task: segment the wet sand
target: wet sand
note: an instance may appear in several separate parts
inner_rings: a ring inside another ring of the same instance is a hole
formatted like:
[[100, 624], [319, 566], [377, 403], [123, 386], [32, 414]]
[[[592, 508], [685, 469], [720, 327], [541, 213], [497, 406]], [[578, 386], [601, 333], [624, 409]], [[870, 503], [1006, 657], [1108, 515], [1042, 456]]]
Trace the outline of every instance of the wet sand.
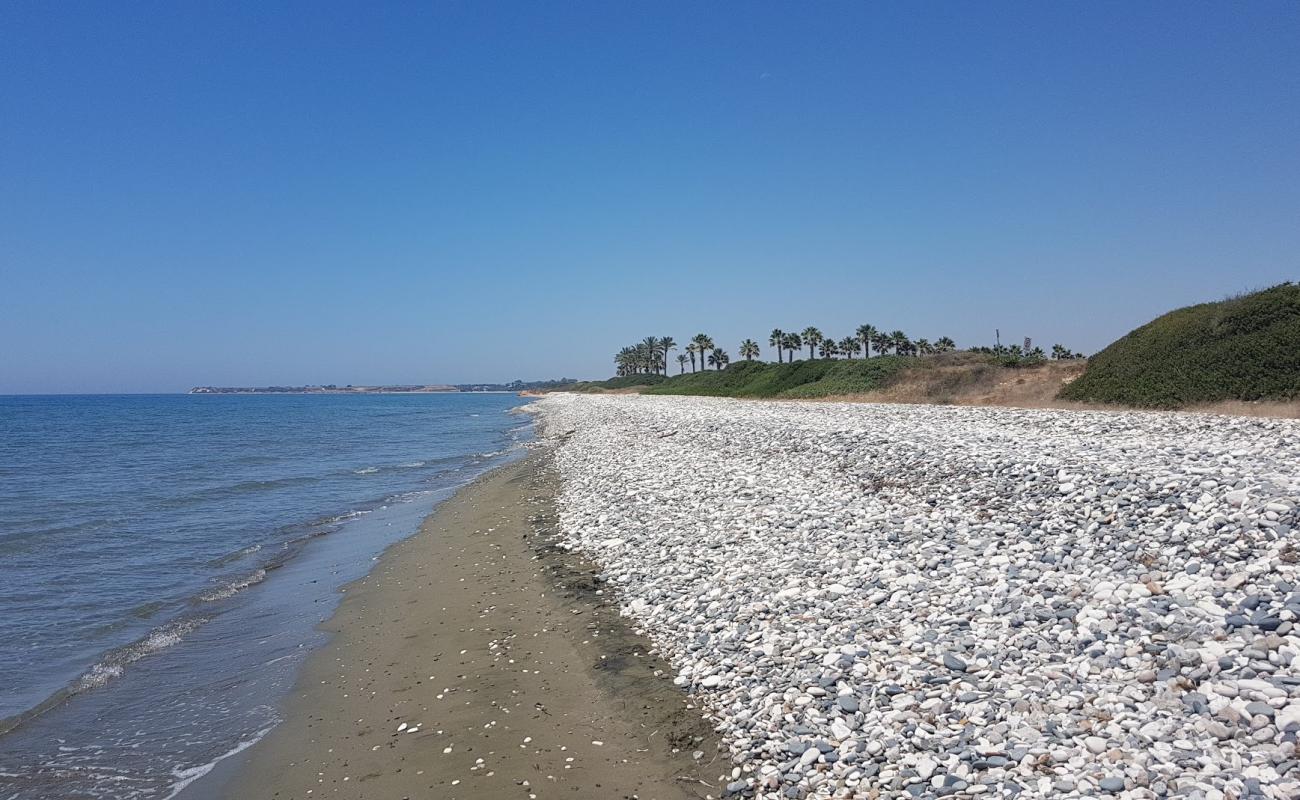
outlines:
[[434, 798], [454, 800], [497, 798], [636, 798], [654, 800], [718, 797], [718, 775], [731, 767], [717, 751], [716, 737], [686, 696], [671, 684], [671, 670], [619, 619], [617, 601], [603, 593], [594, 566], [552, 546], [554, 477], [542, 451], [483, 477], [440, 506], [415, 536], [387, 550], [367, 577], [351, 586], [327, 628], [333, 635], [329, 644], [310, 657], [284, 711], [286, 721], [255, 747], [227, 791], [230, 798]]

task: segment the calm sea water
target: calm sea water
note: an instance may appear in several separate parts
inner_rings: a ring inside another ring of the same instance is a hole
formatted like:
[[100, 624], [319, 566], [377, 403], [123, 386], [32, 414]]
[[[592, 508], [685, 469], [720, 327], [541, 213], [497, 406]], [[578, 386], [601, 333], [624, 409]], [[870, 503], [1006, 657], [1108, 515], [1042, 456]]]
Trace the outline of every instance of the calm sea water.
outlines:
[[306, 652], [324, 637], [314, 627], [334, 610], [341, 585], [364, 574], [382, 548], [412, 533], [437, 501], [515, 452], [532, 428], [513, 394], [357, 396], [172, 396], [0, 397], [0, 719], [0, 798], [166, 798], [191, 793], [213, 765], [251, 745], [276, 722], [276, 706]]

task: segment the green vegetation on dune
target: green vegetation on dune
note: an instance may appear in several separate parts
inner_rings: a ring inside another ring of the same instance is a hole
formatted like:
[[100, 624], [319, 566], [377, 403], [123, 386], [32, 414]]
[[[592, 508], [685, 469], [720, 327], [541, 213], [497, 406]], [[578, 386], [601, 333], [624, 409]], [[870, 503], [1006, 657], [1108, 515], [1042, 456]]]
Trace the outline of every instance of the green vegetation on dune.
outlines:
[[1061, 399], [1156, 408], [1175, 408], [1193, 404], [1235, 400], [1292, 400], [1300, 397], [1300, 285], [1289, 283], [1222, 301], [1196, 305], [1170, 312], [1133, 331], [1091, 358], [1083, 375], [1062, 390]]
[[645, 394], [719, 396], [757, 398], [811, 398], [864, 393], [881, 389], [898, 373], [916, 363], [916, 359], [900, 356], [884, 356], [872, 359], [846, 360], [817, 359], [778, 364], [755, 361], [736, 362], [723, 369], [683, 374], [669, 378], [646, 390]]
[[[754, 398], [810, 398], [866, 394], [883, 390], [907, 373], [942, 367], [973, 368], [981, 378], [987, 365], [1011, 368], [1039, 366], [1047, 361], [1044, 350], [1016, 345], [972, 348], [970, 352], [958, 353], [954, 339], [943, 335], [932, 342], [922, 337], [914, 340], [900, 330], [887, 331], [862, 323], [852, 335], [837, 339], [810, 325], [797, 334], [773, 328], [766, 341], [778, 362], [762, 362], [763, 344], [749, 337], [740, 342], [737, 351], [743, 362], [733, 363], [727, 351], [707, 333], [694, 334], [680, 347], [672, 336], [648, 336], [619, 350], [614, 357], [617, 377], [602, 381], [583, 381], [561, 388], [567, 391], [592, 393], [638, 389], [648, 394], [724, 396]], [[1058, 344], [1051, 349], [1054, 361], [1080, 357]], [[953, 384], [954, 378], [938, 371], [940, 388]], [[669, 376], [670, 363], [675, 360], [679, 375]]]
[[581, 381], [559, 388], [563, 391], [578, 392], [597, 392], [609, 390], [627, 389], [653, 386], [668, 380], [661, 374], [631, 374], [600, 381]]
[[[1060, 369], [1073, 360], [1052, 361], [981, 352], [952, 352], [923, 357], [887, 355], [867, 359], [841, 360], [826, 358], [779, 363], [744, 361], [721, 368], [671, 376], [637, 374], [561, 387], [559, 391], [598, 393], [625, 389], [651, 395], [688, 395], [768, 399], [811, 399], [833, 397], [873, 395], [894, 402], [922, 402], [951, 403], [973, 397], [986, 399], [999, 393], [1031, 403], [1050, 400], [1066, 373]], [[1005, 385], [1023, 388], [1005, 391]]]

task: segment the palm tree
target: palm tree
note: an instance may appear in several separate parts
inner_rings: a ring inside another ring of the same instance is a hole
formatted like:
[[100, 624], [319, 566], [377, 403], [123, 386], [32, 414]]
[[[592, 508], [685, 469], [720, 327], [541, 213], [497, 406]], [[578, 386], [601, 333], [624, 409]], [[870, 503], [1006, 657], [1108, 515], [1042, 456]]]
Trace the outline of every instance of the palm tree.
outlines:
[[692, 368], [692, 372], [696, 372], [696, 363], [695, 359], [698, 349], [695, 344], [692, 342], [686, 345], [685, 349], [689, 357]]
[[934, 347], [926, 338], [922, 338], [915, 341], [915, 348], [920, 355], [932, 355], [935, 351]]
[[691, 341], [695, 346], [700, 358], [700, 367], [702, 371], [705, 366], [705, 355], [715, 347], [713, 340], [707, 334], [699, 333], [694, 336]]
[[842, 338], [838, 344], [839, 351], [844, 354], [847, 358], [851, 360], [855, 353], [859, 352], [862, 348], [862, 343], [859, 338], [850, 336]]
[[760, 355], [760, 349], [758, 344], [751, 339], [746, 339], [739, 345], [739, 354], [749, 362]]
[[660, 346], [659, 339], [653, 336], [648, 336], [640, 343], [645, 352], [645, 358], [644, 365], [646, 373], [658, 373], [657, 365], [659, 360]]
[[911, 349], [911, 343], [905, 333], [900, 330], [895, 330], [890, 335], [896, 353], [900, 355], [906, 355], [910, 353]]
[[679, 374], [684, 374], [684, 369], [688, 359], [686, 354], [678, 354], [676, 359], [679, 364]]
[[877, 333], [875, 327], [869, 324], [863, 324], [858, 327], [855, 333], [856, 337], [860, 340], [862, 349], [865, 357], [869, 358], [871, 345]]
[[778, 363], [782, 363], [782, 356], [783, 342], [786, 334], [778, 328], [774, 328], [769, 337], [769, 345], [775, 349], [778, 355]]
[[649, 344], [645, 341], [636, 345], [635, 349], [638, 355], [638, 373], [645, 374], [650, 372], [656, 357], [655, 352], [655, 347]]
[[893, 348], [893, 341], [892, 336], [882, 331], [876, 331], [872, 336], [872, 344], [878, 355], [883, 355]]
[[802, 340], [799, 334], [795, 333], [788, 333], [783, 339], [783, 346], [789, 353], [788, 361], [792, 363], [794, 359], [794, 353], [802, 348]]
[[815, 327], [811, 326], [805, 328], [801, 335], [804, 343], [809, 349], [809, 359], [811, 360], [814, 356], [814, 348], [822, 341], [823, 337], [822, 333]]
[[940, 338], [935, 342], [936, 352], [949, 352], [956, 349], [956, 343], [949, 337], [945, 336]]
[[729, 363], [729, 357], [723, 349], [715, 348], [709, 353], [708, 360], [709, 365], [714, 366], [720, 371]]
[[833, 359], [838, 352], [838, 348], [834, 338], [823, 338], [819, 343], [819, 351], [822, 357], [826, 359]]
[[677, 344], [671, 336], [665, 336], [658, 339], [658, 344], [662, 358], [663, 366], [663, 374], [667, 376], [667, 361], [670, 350], [677, 348]]
[[617, 375], [622, 376], [632, 374], [634, 368], [633, 363], [634, 354], [632, 348], [624, 347], [615, 357]]

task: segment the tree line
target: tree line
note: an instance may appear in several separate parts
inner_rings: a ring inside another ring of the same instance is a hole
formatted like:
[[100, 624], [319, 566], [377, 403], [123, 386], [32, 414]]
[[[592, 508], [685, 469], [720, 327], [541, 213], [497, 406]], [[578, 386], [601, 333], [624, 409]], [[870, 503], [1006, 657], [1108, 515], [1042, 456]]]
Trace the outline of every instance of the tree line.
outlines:
[[[885, 331], [865, 323], [858, 327], [854, 335], [838, 339], [824, 335], [817, 327], [809, 326], [799, 333], [773, 329], [768, 338], [768, 346], [776, 351], [779, 363], [791, 363], [807, 348], [808, 358], [871, 357], [873, 350], [876, 355], [925, 356], [954, 351], [958, 348], [952, 338], [944, 336], [933, 341], [923, 338], [913, 340], [900, 330]], [[671, 336], [648, 336], [641, 341], [619, 350], [614, 359], [618, 375], [651, 374], [667, 374], [670, 355], [680, 347]], [[731, 356], [707, 334], [701, 333], [693, 336], [675, 357], [681, 375], [689, 364], [692, 372], [711, 368], [721, 370], [731, 363]], [[1046, 359], [1046, 353], [1038, 346], [1027, 352], [1018, 345], [973, 348], [969, 351], [993, 355], [1006, 362], [1024, 363]], [[760, 344], [752, 339], [744, 339], [737, 350], [741, 358], [751, 361], [761, 356]], [[1053, 346], [1051, 357], [1055, 359], [1071, 359], [1084, 357], [1058, 344]]]

